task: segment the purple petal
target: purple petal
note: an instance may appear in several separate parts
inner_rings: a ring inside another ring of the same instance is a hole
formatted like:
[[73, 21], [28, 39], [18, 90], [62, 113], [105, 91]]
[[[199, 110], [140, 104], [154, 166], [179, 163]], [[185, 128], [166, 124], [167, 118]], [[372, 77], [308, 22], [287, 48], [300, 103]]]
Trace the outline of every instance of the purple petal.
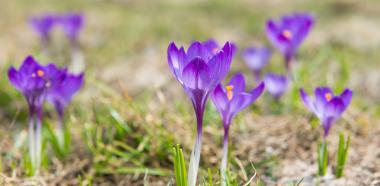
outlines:
[[183, 48], [178, 49], [174, 42], [173, 42], [169, 45], [167, 54], [168, 59], [168, 63], [171, 70], [174, 75], [178, 81], [182, 84], [181, 77], [181, 73], [184, 67], [187, 64], [185, 58], [185, 53]]
[[212, 100], [217, 109], [220, 114], [224, 113], [227, 107], [227, 105], [229, 101], [223, 88], [221, 84], [218, 84], [217, 86], [211, 95]]
[[240, 93], [240, 92], [244, 92], [245, 90], [245, 81], [244, 76], [240, 73], [238, 73], [233, 76], [228, 84], [229, 86], [233, 86], [232, 93], [233, 91], [233, 95], [236, 95]]
[[271, 55], [271, 53], [269, 49], [264, 47], [262, 48], [258, 48], [253, 47], [246, 49], [242, 54], [242, 56], [245, 62], [250, 69], [254, 71], [260, 71], [268, 62]]
[[353, 92], [349, 89], [345, 89], [343, 93], [339, 96], [342, 100], [343, 101], [345, 106], [347, 107], [351, 102], [353, 94]]
[[207, 48], [208, 49], [210, 53], [215, 54], [217, 54], [215, 53], [219, 50], [219, 46], [217, 42], [213, 39], [210, 39], [208, 40], [204, 42], [203, 41], [203, 46]]
[[308, 110], [312, 112], [315, 112], [314, 104], [310, 98], [304, 90], [302, 87], [300, 90], [300, 94], [303, 101]]
[[256, 88], [250, 91], [250, 93], [252, 97], [251, 100], [252, 98], [252, 102], [254, 102], [263, 92], [265, 87], [265, 83], [263, 82], [261, 82]]
[[75, 13], [69, 13], [65, 15], [64, 15], [60, 18], [60, 22], [62, 26], [63, 30], [67, 37], [71, 40], [77, 40], [79, 33], [81, 30], [84, 24], [84, 18], [81, 14]]
[[185, 67], [182, 73], [182, 80], [184, 84], [184, 86], [189, 88], [192, 89], [200, 89], [205, 90], [209, 87], [211, 80], [210, 74], [210, 70], [208, 66], [200, 57], [196, 57]]
[[288, 87], [288, 80], [286, 76], [279, 75], [271, 73], [268, 73], [265, 77], [264, 79], [267, 89], [269, 92], [271, 94], [277, 99], [281, 97], [286, 91]]
[[339, 98], [333, 98], [332, 100], [327, 103], [324, 109], [324, 115], [322, 119], [324, 131], [325, 136], [327, 136], [331, 127], [331, 126], [340, 116], [343, 112], [345, 108], [344, 102]]
[[192, 61], [194, 58], [199, 57], [206, 61], [210, 59], [212, 55], [212, 53], [208, 51], [209, 50], [200, 43], [201, 42], [195, 41], [197, 42], [193, 42], [188, 49], [186, 55], [187, 55], [186, 58], [187, 61]]

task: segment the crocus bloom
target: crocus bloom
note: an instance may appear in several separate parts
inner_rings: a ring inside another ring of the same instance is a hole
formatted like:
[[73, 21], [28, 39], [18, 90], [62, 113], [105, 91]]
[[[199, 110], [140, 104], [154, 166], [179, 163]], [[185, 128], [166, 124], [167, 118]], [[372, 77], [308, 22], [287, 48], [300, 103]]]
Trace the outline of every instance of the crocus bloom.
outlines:
[[60, 24], [62, 27], [63, 31], [68, 38], [72, 43], [73, 45], [77, 45], [78, 40], [78, 36], [82, 28], [84, 23], [84, 19], [82, 15], [77, 13], [68, 13], [66, 14], [61, 16], [59, 20], [60, 20]]
[[276, 21], [271, 19], [267, 21], [266, 28], [266, 32], [267, 36], [274, 46], [283, 54], [285, 62], [286, 62], [286, 66], [289, 71], [290, 65], [291, 60], [292, 61], [296, 54], [299, 47], [302, 43], [310, 31], [313, 26], [314, 22], [314, 18], [310, 14], [306, 13], [296, 13], [292, 15], [287, 15], [283, 16], [280, 20]]
[[321, 122], [324, 129], [324, 136], [326, 138], [333, 123], [340, 118], [341, 114], [343, 113], [350, 103], [353, 95], [352, 90], [346, 89], [339, 95], [335, 96], [329, 87], [319, 87], [315, 89], [315, 100], [312, 100], [303, 89], [300, 89], [300, 94], [303, 101], [307, 108], [317, 116]]
[[264, 79], [266, 87], [270, 94], [277, 100], [285, 93], [288, 87], [288, 82], [289, 82], [286, 76], [274, 74], [272, 73], [268, 73], [265, 77]]
[[213, 102], [217, 109], [220, 114], [224, 127], [223, 153], [223, 156], [221, 165], [221, 169], [222, 183], [225, 183], [225, 176], [227, 164], [228, 146], [228, 141], [229, 129], [231, 122], [233, 118], [237, 113], [251, 104], [261, 95], [264, 89], [264, 83], [260, 83], [257, 87], [253, 89], [249, 92], [245, 92], [245, 80], [242, 74], [238, 73], [232, 78], [225, 88], [220, 84], [216, 87], [211, 96]]
[[191, 157], [189, 168], [188, 180], [189, 186], [194, 186], [196, 183], [198, 169], [200, 157], [201, 144], [203, 120], [203, 116], [207, 100], [209, 95], [227, 74], [232, 60], [233, 53], [233, 49], [230, 43], [228, 42], [220, 49], [214, 49], [199, 42], [193, 42], [186, 52], [183, 47], [179, 48], [173, 43], [170, 44], [168, 48], [168, 62], [170, 69], [189, 97], [193, 105], [195, 111], [197, 122], [197, 136], [194, 148]]
[[243, 59], [249, 68], [251, 69], [255, 76], [257, 81], [259, 82], [262, 69], [266, 66], [271, 56], [271, 52], [268, 48], [264, 47], [257, 48], [255, 47], [251, 47], [246, 49], [245, 49], [242, 54]]
[[[33, 59], [33, 57], [29, 56], [24, 61], [19, 70], [17, 70], [13, 67], [9, 67], [8, 76], [10, 81], [12, 85], [24, 95], [26, 99], [29, 106], [29, 150], [32, 166], [35, 171], [38, 171], [41, 163], [41, 130], [42, 106], [48, 90], [56, 84], [63, 76], [63, 74], [52, 74], [52, 72], [55, 72], [55, 65], [49, 65], [43, 66]], [[57, 80], [57, 81], [53, 80], [52, 77]]]
[[48, 15], [43, 15], [38, 17], [34, 17], [29, 20], [30, 24], [34, 30], [38, 33], [41, 38], [42, 44], [45, 45], [49, 42], [50, 38], [50, 34], [54, 25], [56, 21], [56, 17], [53, 15], [46, 14]]

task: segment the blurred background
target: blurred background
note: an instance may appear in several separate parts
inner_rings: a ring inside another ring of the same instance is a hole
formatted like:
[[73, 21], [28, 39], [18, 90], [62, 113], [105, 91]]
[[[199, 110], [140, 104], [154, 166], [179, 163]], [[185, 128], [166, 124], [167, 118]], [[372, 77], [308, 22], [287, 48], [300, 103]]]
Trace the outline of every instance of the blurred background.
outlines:
[[[273, 112], [273, 100], [266, 94], [251, 108], [240, 114], [233, 126], [231, 134], [232, 142], [232, 168], [243, 181], [252, 170], [250, 163], [254, 163], [261, 179], [269, 185], [276, 183], [284, 184], [304, 178], [304, 184], [313, 183], [310, 178], [315, 171], [316, 143], [320, 129], [316, 120], [308, 113], [298, 97], [298, 88], [304, 87], [310, 92], [316, 86], [327, 85], [339, 91], [346, 87], [353, 89], [355, 93], [353, 104], [341, 120], [333, 127], [332, 146], [337, 143], [338, 131], [349, 131], [353, 137], [352, 146], [347, 165], [346, 178], [339, 180], [333, 180], [326, 185], [352, 185], [372, 183], [380, 178], [380, 128], [379, 124], [380, 108], [380, 3], [375, 0], [362, 1], [348, 0], [310, 1], [297, 0], [291, 1], [274, 0], [206, 1], [200, 0], [188, 1], [180, 0], [142, 1], [124, 0], [39, 0], [29, 1], [15, 0], [0, 3], [0, 38], [1, 100], [0, 151], [3, 157], [3, 173], [1, 179], [9, 180], [13, 173], [17, 175], [9, 182], [16, 185], [27, 182], [19, 169], [21, 154], [26, 150], [19, 147], [24, 141], [26, 130], [25, 126], [26, 106], [22, 97], [7, 81], [6, 72], [10, 65], [19, 66], [27, 54], [35, 55], [43, 63], [54, 62], [62, 66], [70, 65], [70, 57], [67, 40], [62, 39], [61, 33], [54, 30], [52, 52], [49, 56], [41, 55], [38, 35], [33, 31], [28, 23], [29, 17], [47, 13], [81, 12], [85, 17], [85, 24], [80, 36], [81, 47], [85, 61], [86, 85], [75, 98], [69, 110], [68, 122], [72, 127], [74, 152], [67, 161], [52, 161], [40, 181], [49, 185], [61, 183], [78, 185], [78, 174], [85, 180], [92, 180], [94, 184], [140, 185], [146, 180], [155, 185], [165, 185], [173, 179], [171, 173], [171, 147], [178, 143], [184, 146], [186, 157], [190, 152], [195, 134], [195, 125], [190, 102], [170, 71], [167, 64], [167, 46], [172, 41], [187, 48], [190, 42], [196, 40], [204, 41], [213, 37], [222, 45], [225, 41], [231, 41], [238, 45], [239, 51], [232, 64], [230, 76], [239, 71], [245, 74], [251, 88], [255, 86], [254, 78], [240, 57], [240, 51], [252, 45], [272, 47], [274, 54], [265, 72], [285, 73], [281, 56], [270, 44], [265, 33], [265, 24], [268, 19], [295, 12], [309, 12], [315, 16], [316, 21], [313, 29], [300, 48], [297, 67], [298, 81], [283, 98], [281, 109]], [[222, 131], [218, 115], [210, 103], [206, 115], [205, 139], [202, 154], [201, 175], [206, 175], [207, 167], [216, 172], [221, 153], [220, 148]], [[74, 169], [72, 162], [79, 166]]]

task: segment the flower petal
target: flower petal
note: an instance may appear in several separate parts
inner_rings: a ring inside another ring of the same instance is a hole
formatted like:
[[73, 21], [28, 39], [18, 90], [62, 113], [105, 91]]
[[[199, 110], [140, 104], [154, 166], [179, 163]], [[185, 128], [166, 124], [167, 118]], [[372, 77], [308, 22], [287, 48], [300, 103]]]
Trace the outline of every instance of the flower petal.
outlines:
[[244, 76], [240, 73], [238, 73], [233, 76], [228, 84], [229, 86], [233, 86], [232, 93], [233, 91], [233, 95], [236, 95], [240, 93], [240, 92], [244, 92], [245, 90], [245, 81]]
[[339, 96], [342, 100], [344, 103], [346, 107], [350, 104], [352, 99], [353, 93], [350, 89], [345, 89], [343, 93]]
[[222, 114], [226, 111], [227, 105], [229, 101], [226, 95], [226, 93], [223, 88], [221, 84], [218, 84], [217, 86], [211, 95], [212, 100], [217, 109], [220, 114]]
[[184, 84], [184, 86], [193, 89], [201, 89], [206, 91], [210, 91], [208, 89], [211, 82], [210, 71], [209, 67], [208, 66], [200, 57], [196, 57], [185, 67], [182, 73], [182, 80]]
[[185, 57], [185, 53], [183, 48], [178, 49], [174, 42], [173, 42], [169, 45], [167, 54], [168, 62], [169, 66], [172, 72], [176, 78], [181, 84], [183, 83], [181, 79], [181, 73], [184, 67], [187, 65]]
[[312, 112], [316, 112], [315, 111], [314, 103], [313, 102], [304, 90], [302, 87], [300, 90], [300, 94], [303, 101], [308, 110]]

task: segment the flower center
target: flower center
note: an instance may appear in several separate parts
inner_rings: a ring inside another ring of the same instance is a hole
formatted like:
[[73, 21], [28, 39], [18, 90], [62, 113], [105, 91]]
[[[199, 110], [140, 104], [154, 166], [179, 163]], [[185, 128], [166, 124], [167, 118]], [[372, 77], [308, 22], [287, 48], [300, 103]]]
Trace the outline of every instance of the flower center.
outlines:
[[293, 38], [291, 37], [293, 37], [291, 32], [289, 30], [285, 29], [282, 33], [282, 34], [285, 38], [289, 40]]
[[233, 96], [232, 88], [233, 90], [234, 86], [231, 85], [227, 86], [226, 87], [227, 93], [227, 97], [229, 101], [232, 100]]
[[326, 93], [325, 96], [326, 100], [329, 101], [332, 99], [332, 94], [330, 93]]
[[44, 75], [44, 71], [40, 70], [37, 70], [37, 76], [39, 77], [43, 77]]

